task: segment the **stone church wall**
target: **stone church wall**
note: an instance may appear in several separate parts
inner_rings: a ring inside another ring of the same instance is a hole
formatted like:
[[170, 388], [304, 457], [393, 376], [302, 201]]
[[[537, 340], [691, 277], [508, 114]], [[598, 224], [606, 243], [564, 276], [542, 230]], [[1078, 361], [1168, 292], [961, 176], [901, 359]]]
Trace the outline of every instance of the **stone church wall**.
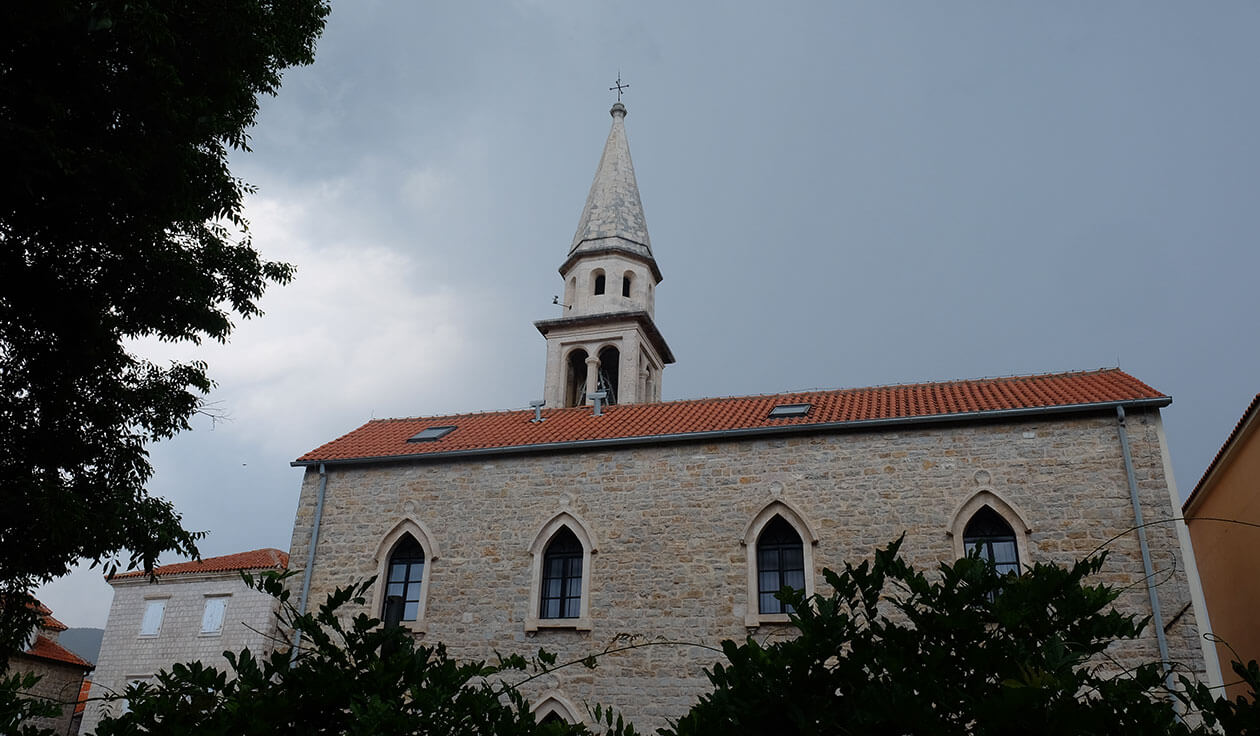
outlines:
[[[433, 534], [441, 555], [429, 561], [424, 641], [442, 641], [459, 658], [493, 659], [494, 652], [532, 654], [542, 646], [564, 660], [602, 650], [620, 635], [717, 645], [724, 638], [783, 636], [781, 625], [748, 628], [748, 556], [743, 541], [750, 522], [776, 500], [795, 510], [818, 539], [813, 549], [815, 585], [827, 593], [821, 569], [863, 559], [904, 532], [904, 551], [915, 564], [928, 567], [955, 558], [954, 514], [981, 490], [994, 494], [1021, 513], [1028, 527], [1025, 562], [1046, 561], [1066, 564], [1105, 545], [1110, 552], [1102, 579], [1124, 589], [1120, 609], [1150, 615], [1137, 536], [1126, 531], [1135, 524], [1115, 415], [1103, 413], [995, 422], [929, 424], [872, 430], [507, 456], [486, 459], [330, 467], [310, 600], [316, 604], [336, 586], [377, 574], [377, 548], [401, 519], [411, 516]], [[545, 676], [526, 692], [536, 700], [547, 690], [574, 702], [614, 705], [646, 732], [683, 713], [707, 684], [700, 670], [714, 661], [714, 653], [694, 647], [655, 646], [606, 657], [594, 672], [577, 666]], [[531, 546], [545, 525], [562, 511], [580, 519], [593, 542], [589, 596], [590, 631], [525, 629], [530, 612]], [[1170, 523], [1147, 528], [1172, 659], [1197, 672], [1204, 665], [1176, 532]], [[1174, 517], [1161, 446], [1159, 412], [1134, 410], [1127, 419], [1132, 455], [1146, 522]], [[303, 481], [291, 552], [296, 565], [306, 561], [319, 474], [311, 468]], [[1122, 665], [1159, 659], [1152, 627], [1143, 639], [1114, 652]]]

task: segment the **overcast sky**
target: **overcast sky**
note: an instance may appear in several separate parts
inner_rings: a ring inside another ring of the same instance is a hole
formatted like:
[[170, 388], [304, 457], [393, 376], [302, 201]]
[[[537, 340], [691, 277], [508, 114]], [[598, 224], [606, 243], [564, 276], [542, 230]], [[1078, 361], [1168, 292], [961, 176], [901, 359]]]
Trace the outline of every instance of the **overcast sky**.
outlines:
[[[530, 322], [559, 315], [550, 301], [610, 124], [611, 86], [620, 71], [626, 83], [627, 129], [656, 258], [665, 277], [657, 296], [656, 320], [678, 359], [663, 375], [663, 397], [672, 399], [1090, 369], [1116, 365], [1175, 398], [1164, 414], [1178, 486], [1187, 495], [1259, 386], [1254, 281], [1260, 266], [1260, 114], [1255, 75], [1260, 66], [1260, 6], [1253, 2], [914, 2], [722, 3], [549, 1], [400, 3], [336, 1], [313, 66], [288, 72], [278, 98], [264, 100], [250, 153], [234, 157], [234, 172], [259, 188], [247, 206], [255, 243], [267, 257], [296, 264], [296, 282], [267, 292], [264, 318], [240, 323], [229, 344], [200, 350], [219, 386], [209, 398], [227, 417], [153, 447], [153, 493], [173, 500], [191, 529], [208, 530], [203, 556], [289, 545], [301, 474], [289, 461], [371, 418], [525, 407], [543, 393], [544, 341]], [[71, 626], [104, 626], [112, 592], [93, 569], [46, 586], [40, 596]]]

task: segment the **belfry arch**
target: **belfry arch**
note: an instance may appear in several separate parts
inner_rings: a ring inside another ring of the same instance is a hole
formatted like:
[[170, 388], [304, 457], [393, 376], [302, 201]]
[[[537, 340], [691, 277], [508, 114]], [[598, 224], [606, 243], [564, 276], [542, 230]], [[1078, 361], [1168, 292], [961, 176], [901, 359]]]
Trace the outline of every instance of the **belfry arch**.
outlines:
[[570, 352], [566, 361], [565, 371], [564, 406], [569, 407], [579, 406], [585, 402], [587, 382], [587, 368], [588, 355], [586, 351], [579, 348]]

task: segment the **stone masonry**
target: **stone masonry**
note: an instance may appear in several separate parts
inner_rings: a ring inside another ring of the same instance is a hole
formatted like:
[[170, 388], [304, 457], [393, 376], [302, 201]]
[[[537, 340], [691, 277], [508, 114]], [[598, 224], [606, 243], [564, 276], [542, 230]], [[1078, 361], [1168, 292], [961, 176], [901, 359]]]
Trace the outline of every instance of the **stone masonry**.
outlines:
[[[104, 703], [96, 699], [112, 693], [121, 693], [130, 681], [148, 678], [178, 662], [199, 661], [207, 665], [227, 669], [223, 651], [239, 652], [247, 648], [258, 655], [272, 647], [275, 630], [273, 600], [270, 596], [246, 587], [237, 571], [210, 574], [169, 576], [151, 584], [146, 577], [113, 580], [114, 595], [93, 680], [91, 699], [85, 712], [81, 733], [92, 734], [107, 708], [117, 712], [120, 702]], [[221, 632], [209, 634], [200, 633], [206, 597], [228, 596]], [[148, 600], [166, 599], [165, 611], [157, 636], [140, 635], [141, 625]]]
[[[1021, 514], [1027, 564], [1040, 561], [1067, 564], [1102, 547], [1110, 552], [1101, 580], [1125, 589], [1117, 605], [1125, 612], [1151, 614], [1115, 413], [1095, 412], [804, 434], [519, 454], [475, 459], [417, 460], [327, 467], [326, 499], [309, 597], [316, 604], [334, 588], [378, 573], [376, 554], [384, 538], [401, 520], [411, 516], [431, 531], [442, 554], [429, 562], [424, 642], [442, 642], [460, 659], [492, 659], [495, 652], [531, 655], [543, 646], [565, 661], [601, 651], [621, 635], [714, 645], [722, 640], [787, 635], [782, 624], [748, 625], [748, 554], [743, 540], [750, 523], [769, 503], [781, 502], [794, 511], [817, 539], [810, 574], [818, 592], [826, 592], [821, 569], [868, 558], [874, 550], [905, 533], [904, 553], [917, 565], [928, 568], [955, 558], [956, 513], [980, 492], [992, 493]], [[646, 732], [683, 713], [708, 686], [700, 670], [716, 661], [708, 649], [679, 645], [647, 647], [603, 658], [597, 670], [567, 667], [530, 684], [525, 694], [535, 702], [548, 691], [576, 703], [612, 705]], [[592, 541], [588, 629], [525, 629], [531, 613], [531, 545], [546, 524], [564, 511], [581, 520]], [[1158, 593], [1172, 659], [1192, 674], [1203, 670], [1202, 652], [1176, 529], [1171, 523], [1150, 525], [1147, 532], [1159, 586]], [[1158, 410], [1134, 409], [1126, 422], [1146, 522], [1174, 518]], [[119, 591], [110, 617], [131, 615], [126, 624], [106, 633], [105, 650], [120, 636], [152, 652], [150, 671], [169, 652], [162, 641], [138, 641], [140, 599], [154, 590], [144, 584]], [[290, 553], [295, 563], [307, 559], [319, 474], [310, 467], [303, 482]], [[1113, 652], [1122, 665], [1159, 660], [1153, 628], [1149, 625], [1142, 639]], [[194, 616], [170, 632], [182, 640], [196, 637]], [[115, 688], [123, 674], [102, 661], [99, 676]], [[227, 631], [212, 648], [227, 648]]]

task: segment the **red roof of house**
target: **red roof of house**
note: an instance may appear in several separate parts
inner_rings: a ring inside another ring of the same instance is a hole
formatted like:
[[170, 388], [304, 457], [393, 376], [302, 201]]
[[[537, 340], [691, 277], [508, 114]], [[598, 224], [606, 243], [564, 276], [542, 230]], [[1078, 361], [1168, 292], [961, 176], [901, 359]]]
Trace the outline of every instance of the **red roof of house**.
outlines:
[[[155, 567], [153, 571], [156, 576], [187, 574], [229, 572], [262, 569], [287, 569], [289, 555], [285, 552], [272, 548], [262, 549], [215, 557], [204, 558], [198, 561], [176, 563]], [[145, 576], [144, 570], [136, 570], [115, 575], [113, 579], [124, 579]]]
[[82, 713], [85, 709], [86, 703], [90, 695], [90, 691], [92, 683], [90, 679], [84, 678], [82, 682], [75, 708], [74, 714]]
[[1257, 394], [1250, 403], [1219, 450], [1182, 506], [1183, 511], [1187, 510], [1205, 485], [1209, 477], [1224, 458], [1239, 435], [1260, 409], [1260, 394]]
[[[533, 422], [533, 410], [526, 410], [373, 421], [296, 459], [295, 466], [326, 462], [361, 462], [405, 458], [526, 451], [612, 443], [699, 439], [714, 433], [751, 434], [856, 426], [866, 423], [909, 422], [972, 418], [1000, 413], [1032, 413], [1118, 404], [1168, 405], [1172, 399], [1118, 369], [931, 383], [612, 406], [596, 418], [590, 406], [542, 410], [543, 422]], [[770, 409], [783, 404], [810, 404], [807, 415], [790, 418], [769, 418]], [[454, 425], [457, 429], [435, 441], [407, 442], [422, 429]]]
[[32, 646], [25, 651], [25, 655], [47, 660], [55, 661], [79, 666], [92, 669], [93, 665], [54, 641], [42, 635], [37, 635]]
[[69, 628], [57, 619], [53, 617], [49, 608], [36, 600], [34, 604], [35, 609], [42, 615], [41, 625], [43, 628], [55, 631], [64, 631]]

